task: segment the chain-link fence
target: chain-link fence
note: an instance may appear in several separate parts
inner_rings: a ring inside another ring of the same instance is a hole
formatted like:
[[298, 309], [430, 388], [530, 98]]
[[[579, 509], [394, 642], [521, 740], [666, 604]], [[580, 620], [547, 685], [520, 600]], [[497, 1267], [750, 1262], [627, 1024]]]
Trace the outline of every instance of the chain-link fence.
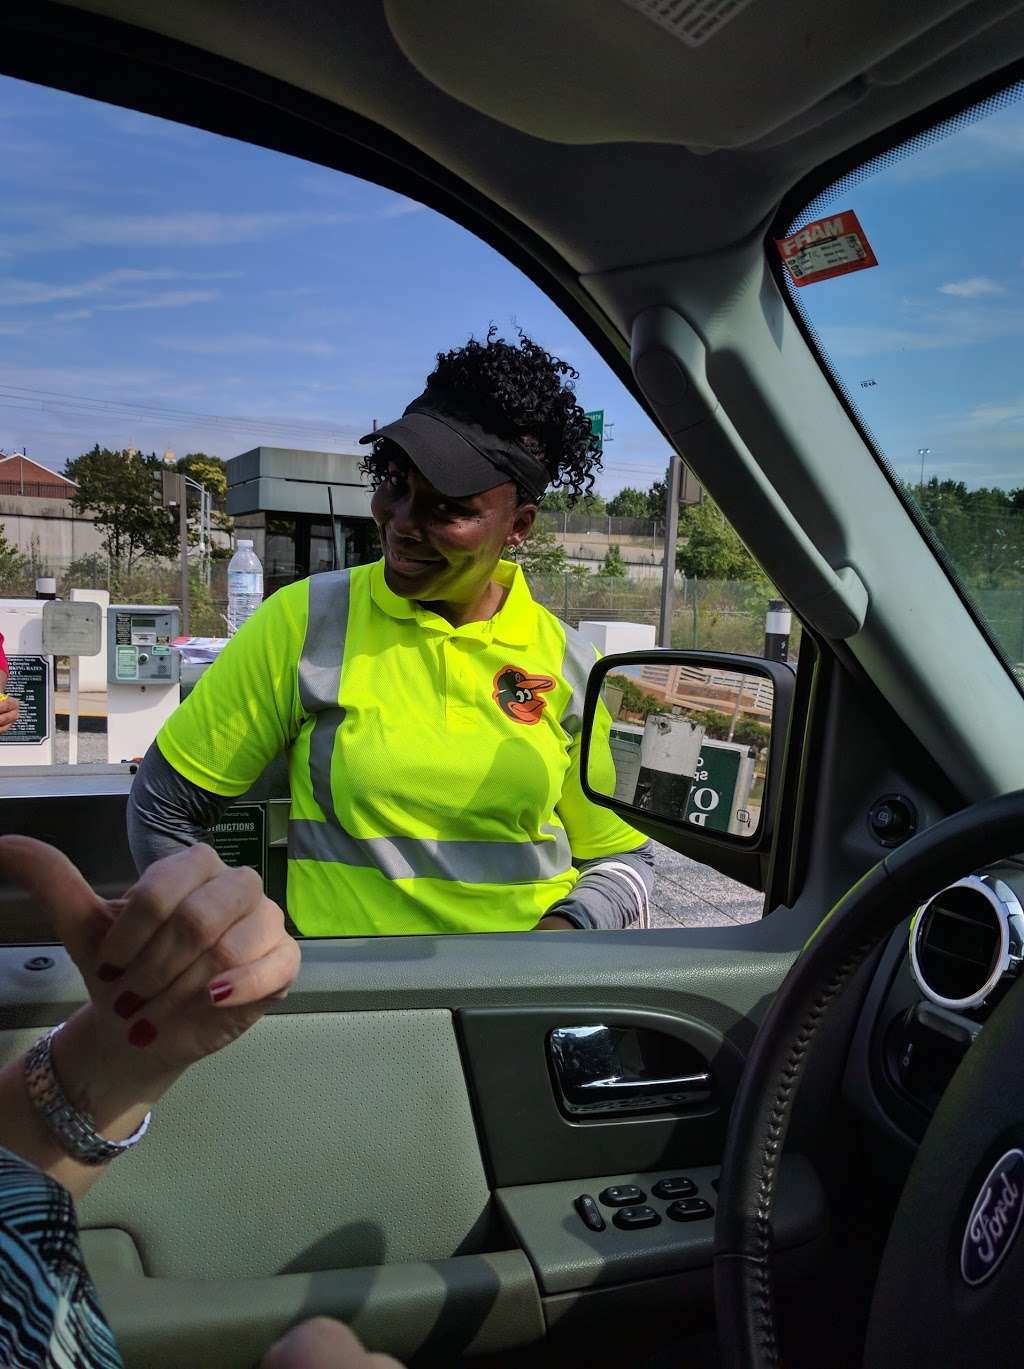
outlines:
[[[72, 587], [109, 590], [112, 602], [146, 604], [181, 604], [180, 566], [178, 562], [139, 557], [130, 569], [113, 567], [102, 555], [87, 555], [71, 561], [28, 555], [0, 558], [0, 597], [34, 597], [36, 580], [41, 577], [55, 578], [59, 598], [69, 598]], [[227, 558], [213, 558], [190, 565], [190, 627], [193, 635], [223, 636], [226, 632]]]
[[[762, 653], [767, 603], [775, 594], [764, 581], [748, 582], [677, 580], [673, 596], [672, 646], [758, 655]], [[180, 604], [180, 571], [178, 563], [141, 559], [128, 571], [116, 571], [102, 556], [86, 556], [65, 564], [20, 557], [15, 565], [0, 564], [0, 596], [33, 596], [37, 576], [54, 576], [59, 596], [67, 598], [72, 587], [109, 589], [113, 603]], [[557, 616], [574, 627], [585, 620], [643, 623], [658, 626], [660, 615], [660, 579], [646, 580], [562, 573], [527, 576], [533, 595]], [[227, 594], [227, 559], [217, 559], [204, 564], [193, 564], [190, 576], [191, 630], [194, 635], [224, 635]], [[795, 660], [799, 630], [795, 622], [790, 657]], [[1020, 601], [1015, 603], [1021, 631], [1024, 635]]]

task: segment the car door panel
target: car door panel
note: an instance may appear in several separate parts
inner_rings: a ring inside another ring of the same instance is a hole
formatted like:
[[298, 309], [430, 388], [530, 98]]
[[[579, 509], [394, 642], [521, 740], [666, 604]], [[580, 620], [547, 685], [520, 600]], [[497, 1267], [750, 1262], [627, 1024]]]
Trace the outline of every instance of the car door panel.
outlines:
[[179, 1279], [113, 1276], [92, 1238], [110, 1233], [85, 1231], [82, 1243], [103, 1307], [117, 1336], [127, 1369], [180, 1369], [185, 1365], [216, 1365], [218, 1369], [252, 1369], [268, 1345], [293, 1324], [315, 1315], [342, 1317], [368, 1345], [383, 1349], [402, 1359], [449, 1364], [464, 1356], [474, 1357], [511, 1351], [540, 1342], [545, 1334], [542, 1307], [529, 1259], [518, 1249], [444, 1260], [330, 1269], [249, 1279]]
[[[512, 1213], [539, 1190], [589, 1191], [608, 1171], [631, 1174], [718, 1158], [727, 1105], [752, 1028], [792, 958], [778, 946], [742, 956], [654, 932], [304, 942], [302, 971], [290, 997], [230, 1049], [194, 1066], [160, 1105], [144, 1145], [114, 1165], [80, 1206], [88, 1260], [130, 1369], [195, 1362], [250, 1366], [261, 1347], [299, 1318], [319, 1311], [347, 1318], [374, 1347], [427, 1363], [539, 1343], [546, 1333], [541, 1299], [594, 1285], [640, 1289], [669, 1268], [690, 1269], [686, 1292], [709, 1317], [703, 1245], [696, 1251], [685, 1229], [666, 1255], [634, 1232], [635, 1249], [590, 1249], [589, 1264], [572, 1256], [556, 1287], [540, 1288], [537, 1255], [525, 1246]], [[690, 1050], [697, 1042], [716, 1074], [715, 1102], [701, 1114], [573, 1123], [559, 1112], [545, 1044], [550, 1025], [604, 1021], [676, 1036]], [[26, 946], [0, 949], [0, 1064], [17, 1058], [46, 1026], [67, 1016], [82, 1000], [85, 989], [62, 947]], [[493, 1101], [518, 1073], [522, 1077], [503, 1114]], [[820, 1204], [809, 1230], [825, 1223]]]
[[[603, 1174], [622, 1165], [649, 1170], [670, 1163], [711, 1163], [721, 1156], [729, 1104], [742, 1068], [742, 1053], [719, 1033], [691, 1017], [623, 1008], [588, 1009], [558, 1006], [511, 1009], [468, 1009], [458, 1016], [481, 1129], [496, 1185], [507, 1186]], [[560, 1108], [553, 1085], [548, 1037], [554, 1029], [598, 1024], [626, 1028], [666, 1042], [665, 1073], [709, 1073], [709, 1097], [644, 1113], [610, 1103], [605, 1113], [570, 1117]]]

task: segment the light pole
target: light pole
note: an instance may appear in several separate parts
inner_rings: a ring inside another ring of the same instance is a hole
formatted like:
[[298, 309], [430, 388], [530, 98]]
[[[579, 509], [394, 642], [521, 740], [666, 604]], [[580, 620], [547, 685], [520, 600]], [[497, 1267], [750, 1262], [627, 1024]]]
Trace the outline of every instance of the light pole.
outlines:
[[917, 455], [921, 458], [920, 467], [919, 492], [919, 501], [923, 499], [923, 486], [924, 478], [925, 458], [931, 454], [931, 449], [926, 447], [917, 448]]

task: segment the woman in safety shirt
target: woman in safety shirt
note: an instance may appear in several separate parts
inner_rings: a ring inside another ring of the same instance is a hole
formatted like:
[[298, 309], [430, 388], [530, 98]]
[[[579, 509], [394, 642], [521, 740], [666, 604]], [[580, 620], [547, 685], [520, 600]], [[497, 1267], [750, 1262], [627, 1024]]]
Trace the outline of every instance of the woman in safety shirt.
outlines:
[[[133, 781], [128, 816], [131, 850], [140, 869], [181, 846], [199, 842], [231, 799], [245, 793], [276, 754], [287, 752], [291, 795], [287, 905], [290, 917], [305, 936], [621, 927], [648, 923], [654, 852], [644, 836], [584, 796], [580, 778], [580, 733], [586, 682], [597, 655], [592, 646], [533, 599], [521, 569], [501, 555], [528, 537], [544, 490], [551, 482], [576, 496], [592, 487], [600, 450], [572, 388], [577, 372], [522, 335], [511, 345], [490, 330], [486, 338], [438, 356], [436, 368], [401, 418], [362, 439], [384, 559], [288, 585], [269, 598], [231, 641], [158, 735]], [[601, 711], [597, 755], [611, 771], [607, 713]]]

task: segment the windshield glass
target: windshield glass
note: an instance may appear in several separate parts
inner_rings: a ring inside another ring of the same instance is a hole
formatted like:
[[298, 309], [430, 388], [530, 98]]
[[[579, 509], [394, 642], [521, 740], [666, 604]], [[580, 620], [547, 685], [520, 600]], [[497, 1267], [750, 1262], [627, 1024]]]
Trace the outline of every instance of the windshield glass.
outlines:
[[1024, 86], [1019, 86], [857, 170], [815, 199], [788, 230], [782, 249], [792, 296], [835, 377], [891, 472], [934, 535], [948, 564], [1020, 676], [1024, 652], [1024, 245], [1017, 232], [1024, 160]]

